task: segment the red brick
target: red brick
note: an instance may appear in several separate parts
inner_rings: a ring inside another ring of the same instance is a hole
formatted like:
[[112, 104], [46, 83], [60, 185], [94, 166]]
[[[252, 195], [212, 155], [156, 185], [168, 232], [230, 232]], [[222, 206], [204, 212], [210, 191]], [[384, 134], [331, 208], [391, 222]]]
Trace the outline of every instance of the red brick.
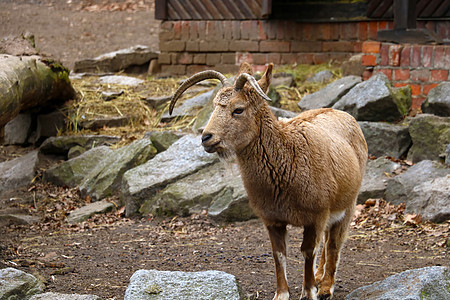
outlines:
[[375, 72], [377, 73], [381, 73], [385, 74], [388, 79], [391, 80], [392, 80], [392, 69], [388, 68], [384, 68], [382, 69], [376, 69]]
[[379, 53], [380, 51], [381, 43], [376, 41], [365, 41], [367, 42], [363, 42], [362, 47], [362, 52], [365, 53]]
[[444, 47], [446, 46], [435, 46], [434, 49], [434, 56], [433, 67], [438, 68], [444, 68], [444, 61], [445, 57], [444, 56], [445, 49]]
[[368, 39], [372, 40], [376, 40], [378, 28], [377, 23], [376, 21], [372, 21], [367, 25], [369, 25], [368, 32]]
[[201, 65], [187, 65], [185, 73], [188, 74], [193, 74], [210, 69], [211, 67], [204, 64], [199, 64]]
[[213, 66], [217, 65], [221, 63], [221, 54], [217, 53], [206, 53], [206, 64], [212, 66]]
[[283, 25], [284, 31], [284, 39], [286, 40], [290, 40], [295, 39], [296, 33], [296, 29], [292, 22], [290, 21], [286, 21], [282, 22], [285, 24]]
[[206, 26], [205, 39], [208, 41], [215, 41], [219, 40], [218, 35], [218, 34], [216, 31], [216, 21], [206, 21]]
[[206, 21], [198, 21], [198, 39], [200, 40], [204, 40], [206, 37]]
[[241, 34], [240, 25], [241, 21], [231, 21], [232, 23], [232, 37], [234, 40], [238, 40], [241, 39]]
[[161, 72], [163, 73], [167, 73], [177, 75], [182, 75], [186, 74], [186, 65], [161, 65]]
[[361, 53], [362, 51], [362, 45], [363, 43], [359, 41], [354, 41], [352, 42], [353, 44], [353, 52], [357, 53]]
[[428, 81], [430, 77], [430, 70], [426, 69], [414, 69], [416, 70], [411, 70], [410, 75], [411, 80], [416, 81]]
[[259, 40], [266, 40], [268, 37], [264, 29], [265, 27], [263, 26], [263, 22], [261, 21], [257, 21], [258, 28], [259, 34]]
[[235, 64], [222, 64], [214, 66], [214, 69], [224, 74], [236, 74], [239, 68], [239, 66]]
[[223, 38], [227, 40], [231, 40], [233, 37], [233, 29], [232, 22], [227, 20], [228, 21], [223, 21]]
[[391, 44], [385, 43], [383, 43], [380, 48], [380, 65], [383, 66], [387, 66], [389, 63], [389, 49]]
[[410, 86], [412, 91], [412, 95], [420, 95], [421, 93], [421, 85], [419, 84], [411, 84]]
[[171, 55], [168, 53], [160, 53], [158, 56], [158, 63], [161, 64], [171, 64]]
[[290, 42], [284, 41], [271, 41], [267, 40], [265, 41], [261, 41], [259, 45], [259, 50], [262, 52], [289, 52], [290, 50]]
[[330, 23], [331, 37], [332, 40], [339, 40], [340, 23]]
[[263, 65], [267, 63], [267, 54], [265, 53], [254, 53], [253, 55], [252, 53], [253, 60], [253, 64], [256, 65]]
[[193, 63], [196, 64], [206, 64], [206, 55], [205, 53], [202, 53], [198, 54], [194, 54], [193, 59]]
[[222, 58], [221, 63], [224, 64], [235, 64], [236, 62], [236, 57], [235, 53], [231, 53], [232, 52], [228, 53], [222, 53]]
[[386, 21], [379, 21], [378, 24], [378, 30], [384, 30], [389, 28], [388, 26], [388, 22]]
[[299, 54], [295, 53], [281, 53], [281, 64], [293, 64], [297, 62], [298, 60]]
[[195, 41], [199, 39], [198, 24], [200, 23], [197, 21], [190, 21], [189, 34], [189, 40]]
[[291, 41], [291, 51], [294, 52], [321, 52], [322, 50], [322, 42], [316, 41], [307, 42], [305, 41]]
[[259, 32], [257, 24], [257, 21], [253, 20], [245, 20], [240, 22], [242, 23], [240, 24], [241, 28], [241, 39], [245, 39], [247, 40], [254, 39], [258, 37]]
[[246, 62], [250, 64], [253, 64], [253, 57], [251, 53], [245, 52], [237, 52], [236, 55], [236, 62], [239, 64]]
[[320, 23], [318, 25], [320, 29], [320, 34], [321, 40], [331, 40], [331, 24], [329, 23]]
[[189, 39], [190, 29], [190, 25], [191, 21], [182, 21], [181, 24], [181, 39], [186, 41], [187, 40]]
[[280, 53], [268, 53], [267, 56], [267, 62], [269, 63], [280, 64], [281, 60], [281, 56]]
[[[267, 34], [267, 38], [270, 39], [276, 39], [276, 24], [278, 24], [278, 22], [276, 21], [269, 20], [267, 21], [261, 21], [263, 22], [262, 24], [264, 28], [265, 33]], [[299, 38], [300, 40], [300, 37]]]
[[405, 67], [410, 65], [411, 48], [410, 46], [406, 46], [402, 49], [400, 57], [400, 66]]
[[370, 70], [367, 69], [363, 72], [362, 77], [364, 81], [369, 79], [372, 76], [373, 72], [374, 71]]
[[408, 69], [395, 69], [394, 71], [394, 75], [393, 79], [396, 80], [408, 80], [410, 76], [410, 70]]
[[181, 52], [185, 50], [185, 41], [173, 40], [171, 41], [160, 41], [159, 48], [160, 51], [163, 52]]
[[280, 20], [277, 22], [276, 33], [276, 39], [281, 40], [285, 39], [285, 35], [286, 31], [285, 28], [286, 24], [285, 21]]
[[302, 64], [313, 64], [314, 60], [314, 54], [310, 53], [299, 53], [297, 63]]
[[421, 46], [412, 46], [412, 50], [410, 63], [411, 67], [418, 67], [420, 66], [421, 58]]
[[448, 70], [431, 70], [430, 73], [430, 81], [446, 81], [448, 80], [448, 76], [449, 72]]
[[399, 66], [400, 64], [400, 53], [402, 49], [402, 46], [400, 45], [391, 45], [389, 48], [389, 65], [392, 66]]
[[231, 40], [229, 44], [229, 50], [232, 51], [236, 52], [241, 51], [246, 51], [255, 52], [259, 50], [259, 44], [257, 41], [241, 40]]
[[312, 27], [313, 25], [310, 23], [303, 23], [303, 31], [302, 29], [303, 34], [302, 34], [304, 42], [305, 41], [315, 41], [316, 39], [317, 38], [313, 36], [313, 32]]
[[434, 46], [423, 46], [422, 53], [422, 57], [421, 62], [423, 67], [428, 68], [432, 66], [433, 47]]
[[349, 22], [347, 23], [341, 23], [339, 36], [341, 40], [348, 40], [346, 41], [352, 40], [356, 40], [358, 37], [358, 24], [355, 22]]
[[444, 63], [444, 68], [446, 69], [450, 69], [450, 46], [446, 46], [445, 48]]
[[366, 41], [368, 38], [368, 22], [367, 22], [361, 21], [363, 22], [359, 22], [359, 40], [362, 41]]
[[322, 51], [325, 52], [353, 52], [354, 48], [354, 43], [350, 41], [327, 41], [322, 43]]
[[313, 56], [313, 63], [316, 64], [328, 63], [330, 61], [331, 57], [332, 56], [328, 53], [314, 53]]
[[176, 61], [179, 64], [192, 64], [193, 60], [193, 55], [189, 53], [185, 52], [183, 53], [181, 53], [177, 54]]
[[395, 82], [393, 83], [394, 87], [398, 88], [401, 87], [408, 86], [408, 83], [403, 83]]
[[362, 65], [365, 66], [376, 66], [377, 64], [377, 57], [374, 55], [369, 55], [365, 54], [367, 55], [363, 55], [362, 60]]
[[223, 40], [220, 40], [213, 42], [202, 40], [199, 43], [199, 51], [202, 52], [224, 52], [229, 50], [229, 45], [228, 41], [221, 39]]
[[422, 96], [414, 96], [413, 95], [412, 100], [411, 110], [416, 110], [420, 109], [422, 104], [425, 100], [426, 98]]
[[186, 41], [186, 48], [185, 50], [189, 52], [198, 52], [199, 50], [199, 42], [197, 41]]
[[182, 26], [181, 25], [181, 21], [175, 21], [173, 25], [173, 31], [174, 35], [173, 38], [177, 40], [180, 40], [181, 38], [181, 30]]
[[433, 84], [427, 84], [423, 85], [422, 90], [422, 94], [424, 95], [428, 95], [429, 91], [434, 88], [439, 84], [435, 83]]

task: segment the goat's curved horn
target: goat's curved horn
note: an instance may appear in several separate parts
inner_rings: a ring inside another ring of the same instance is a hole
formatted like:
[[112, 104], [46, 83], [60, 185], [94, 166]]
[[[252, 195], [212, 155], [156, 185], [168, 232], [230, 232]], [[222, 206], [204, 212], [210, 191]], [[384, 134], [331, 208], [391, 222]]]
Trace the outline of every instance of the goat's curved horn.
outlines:
[[208, 79], [217, 79], [221, 81], [222, 85], [226, 86], [226, 77], [222, 74], [219, 72], [212, 70], [206, 70], [193, 75], [184, 81], [178, 88], [175, 92], [171, 100], [169, 108], [169, 114], [171, 115], [173, 111], [175, 104], [178, 99], [183, 93], [185, 91], [190, 87], [201, 81]]
[[268, 101], [272, 101], [263, 91], [254, 77], [247, 73], [243, 73], [238, 76], [238, 77], [235, 82], [235, 90], [241, 90], [245, 84], [247, 82], [251, 83], [250, 84], [254, 89], [257, 93], [259, 95], [264, 99]]

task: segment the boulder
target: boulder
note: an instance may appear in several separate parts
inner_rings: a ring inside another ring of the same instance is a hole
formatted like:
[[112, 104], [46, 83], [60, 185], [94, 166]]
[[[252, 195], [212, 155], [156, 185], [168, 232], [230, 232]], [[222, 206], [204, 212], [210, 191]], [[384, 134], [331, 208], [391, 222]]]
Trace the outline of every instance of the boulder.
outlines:
[[433, 160], [440, 160], [440, 156], [444, 154], [447, 146], [450, 142], [450, 117], [440, 117], [428, 114], [425, 114], [417, 116], [410, 121], [409, 130], [412, 141], [412, 146], [408, 153], [408, 159], [415, 163], [426, 159]]
[[450, 299], [450, 289], [449, 291], [450, 281], [449, 268], [442, 266], [434, 266], [419, 269], [409, 270], [389, 277], [382, 281], [376, 282], [370, 285], [361, 287], [355, 290], [345, 297], [345, 300], [392, 300], [415, 299], [419, 300], [424, 299], [443, 300]]
[[275, 107], [271, 106], [270, 108], [273, 114], [279, 119], [288, 119], [296, 117], [299, 113], [290, 111]]
[[101, 298], [95, 295], [90, 295], [70, 294], [66, 294], [50, 292], [45, 292], [47, 293], [37, 294], [31, 297], [30, 300], [100, 300]]
[[103, 76], [99, 78], [99, 82], [102, 84], [125, 85], [123, 86], [137, 86], [145, 82], [144, 81], [144, 80], [133, 77], [120, 75], [109, 75], [107, 76]]
[[422, 111], [425, 113], [437, 115], [439, 116], [450, 117], [450, 81], [441, 83], [430, 91], [427, 96], [426, 100], [422, 104]]
[[34, 144], [41, 142], [48, 137], [52, 137], [57, 136], [59, 132], [63, 131], [66, 127], [66, 117], [63, 112], [58, 110], [45, 114], [41, 114], [37, 116], [36, 125], [35, 131], [30, 135], [29, 142]]
[[389, 177], [388, 176], [401, 166], [381, 156], [379, 159], [373, 160], [368, 161], [366, 170], [359, 193], [358, 198], [358, 204], [363, 204], [367, 199], [372, 198], [384, 198], [386, 188]]
[[15, 159], [1, 163], [0, 164], [0, 194], [5, 191], [22, 187], [29, 185], [35, 176], [36, 172], [36, 167], [39, 161], [38, 151], [36, 150]]
[[34, 42], [34, 36], [30, 33], [26, 33], [20, 36], [15, 36], [11, 35], [3, 37], [0, 41], [0, 54], [7, 54], [17, 56], [25, 56], [38, 55], [38, 52], [35, 47]]
[[175, 107], [171, 116], [167, 111], [162, 115], [161, 120], [163, 122], [168, 122], [176, 118], [184, 117], [189, 116], [193, 116], [211, 100], [214, 94], [214, 90], [210, 90], [210, 91], [200, 94], [194, 97], [188, 99], [183, 102], [183, 104], [175, 106]]
[[173, 183], [168, 185], [163, 189], [152, 197], [144, 202], [140, 209], [140, 213], [145, 215], [150, 213], [154, 215], [178, 215], [185, 216], [194, 213], [199, 213], [204, 210], [208, 211], [209, 216], [217, 220], [228, 221], [243, 221], [255, 217], [248, 204], [248, 199], [240, 177], [237, 171], [233, 172], [221, 163], [217, 163]]
[[407, 115], [411, 104], [411, 90], [409, 87], [397, 88], [392, 88], [388, 79], [383, 73], [377, 73], [368, 80], [358, 84], [354, 87], [338, 101], [332, 107], [349, 113], [359, 121], [396, 121]]
[[28, 215], [24, 214], [8, 213], [4, 213], [0, 210], [0, 226], [19, 225], [31, 225], [39, 222], [40, 218], [36, 216]]
[[311, 77], [306, 79], [306, 82], [321, 83], [323, 83], [329, 81], [333, 78], [333, 75], [331, 71], [327, 70], [323, 70], [318, 72], [314, 75]]
[[67, 221], [70, 223], [77, 223], [82, 222], [88, 219], [95, 214], [98, 214], [106, 212], [111, 211], [115, 208], [114, 204], [103, 200], [104, 201], [100, 201], [88, 204], [80, 208], [74, 210], [70, 212], [69, 216], [67, 217]]
[[440, 177], [426, 181], [414, 187], [406, 204], [405, 213], [414, 214], [420, 214], [423, 220], [427, 220], [433, 222], [444, 222], [450, 219], [450, 175], [445, 175], [447, 176]]
[[125, 293], [124, 300], [171, 299], [192, 299], [205, 300], [209, 299], [213, 300], [238, 300], [243, 299], [240, 288], [236, 279], [233, 275], [220, 271], [213, 270], [200, 272], [161, 271], [155, 270], [137, 270], [130, 279], [130, 283]]
[[159, 153], [164, 151], [168, 149], [171, 145], [179, 139], [182, 135], [178, 133], [176, 133], [172, 131], [165, 131], [161, 132], [153, 132], [149, 133], [149, 137], [152, 143]]
[[278, 75], [279, 74], [274, 74], [274, 75], [271, 82], [271, 86], [276, 88], [277, 87], [283, 86], [286, 87], [290, 87], [294, 85], [295, 83], [294, 79], [292, 75], [293, 74], [282, 74], [282, 76]]
[[167, 103], [171, 100], [172, 96], [173, 95], [168, 95], [170, 96], [157, 96], [159, 97], [150, 96], [143, 99], [142, 100], [150, 107], [154, 109], [158, 109], [159, 108], [163, 105]]
[[27, 143], [31, 130], [32, 118], [31, 114], [20, 114], [6, 124], [4, 128], [4, 145], [22, 145]]
[[358, 123], [361, 128], [367, 143], [369, 155], [376, 156], [374, 157], [387, 156], [397, 158], [405, 156], [411, 145], [411, 139], [408, 127], [406, 124], [399, 124], [399, 125], [382, 122], [375, 122], [359, 121]]
[[343, 62], [341, 66], [342, 70], [342, 74], [345, 76], [351, 75], [362, 76], [366, 68], [362, 63], [362, 58], [363, 54], [359, 52], [359, 54], [352, 55], [349, 59]]
[[[113, 152], [108, 146], [100, 146], [91, 149], [76, 157], [46, 170], [44, 174], [44, 180], [59, 186], [64, 186], [75, 187], [81, 184], [86, 176], [104, 159], [111, 156]], [[70, 149], [76, 148], [74, 147]]]
[[317, 92], [307, 95], [301, 99], [298, 105], [300, 109], [305, 110], [309, 110], [318, 108], [331, 107], [344, 95], [357, 84], [361, 82], [361, 77], [357, 76], [347, 76], [342, 78], [331, 83]]
[[126, 126], [131, 123], [133, 119], [132, 118], [131, 116], [107, 116], [109, 117], [95, 118], [82, 120], [79, 124], [80, 127], [85, 129], [94, 130], [106, 127], [112, 128], [113, 127], [119, 127]]
[[424, 160], [411, 167], [404, 173], [395, 177], [390, 179], [386, 187], [385, 200], [396, 205], [403, 203], [407, 204], [414, 187], [424, 182], [450, 174], [450, 169], [439, 163], [434, 161]]
[[7, 268], [3, 269], [0, 269], [0, 300], [19, 299], [27, 300], [34, 295], [42, 292], [42, 288], [37, 278], [32, 275], [16, 269], [12, 268]]
[[151, 141], [147, 139], [141, 139], [134, 142], [115, 151], [97, 164], [94, 167], [88, 174], [80, 185], [80, 190], [83, 195], [89, 195], [94, 199], [98, 200], [110, 196], [119, 190], [123, 174], [129, 170], [143, 164], [155, 156], [157, 151], [152, 145]]
[[218, 161], [217, 155], [206, 153], [201, 145], [201, 140], [200, 136], [194, 135], [185, 135], [174, 143], [165, 151], [156, 155], [152, 160], [128, 171], [124, 174], [122, 182], [122, 193], [121, 197], [126, 206], [126, 215], [129, 216], [136, 214], [144, 201], [154, 196], [156, 192], [162, 189], [167, 185], [181, 179], [202, 169]]
[[115, 136], [99, 135], [80, 135], [76, 136], [65, 136], [51, 137], [45, 140], [40, 147], [40, 151], [45, 154], [49, 154], [66, 155], [71, 148], [76, 146], [80, 146], [86, 149], [86, 150], [92, 148], [104, 145], [109, 146], [116, 143], [120, 141], [120, 137]]
[[157, 59], [158, 55], [155, 51], [152, 51], [148, 46], [137, 45], [132, 47], [104, 54], [92, 59], [86, 59], [74, 62], [74, 72], [78, 73], [101, 72], [117, 72], [128, 68], [134, 66], [147, 65], [153, 59]]

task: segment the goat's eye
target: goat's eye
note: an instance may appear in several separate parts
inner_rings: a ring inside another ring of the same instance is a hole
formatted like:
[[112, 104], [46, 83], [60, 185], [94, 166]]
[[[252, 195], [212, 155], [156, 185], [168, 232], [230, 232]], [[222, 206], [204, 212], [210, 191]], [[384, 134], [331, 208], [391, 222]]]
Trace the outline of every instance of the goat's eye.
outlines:
[[233, 115], [238, 115], [243, 113], [244, 109], [242, 108], [237, 108], [233, 111]]

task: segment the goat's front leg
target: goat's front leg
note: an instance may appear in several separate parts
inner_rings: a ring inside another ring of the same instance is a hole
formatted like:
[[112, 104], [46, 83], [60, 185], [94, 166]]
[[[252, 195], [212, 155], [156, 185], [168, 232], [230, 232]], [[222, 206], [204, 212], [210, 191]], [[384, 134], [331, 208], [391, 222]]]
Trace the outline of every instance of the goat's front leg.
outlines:
[[268, 225], [267, 228], [271, 243], [272, 247], [273, 255], [275, 263], [276, 273], [277, 286], [276, 293], [273, 300], [289, 300], [289, 289], [286, 276], [286, 232], [286, 225]]
[[304, 226], [304, 233], [303, 242], [301, 248], [302, 253], [305, 259], [304, 274], [304, 279], [301, 300], [317, 300], [317, 285], [314, 272], [315, 272], [315, 260], [319, 243], [320, 243], [321, 236], [324, 232], [315, 226]]

